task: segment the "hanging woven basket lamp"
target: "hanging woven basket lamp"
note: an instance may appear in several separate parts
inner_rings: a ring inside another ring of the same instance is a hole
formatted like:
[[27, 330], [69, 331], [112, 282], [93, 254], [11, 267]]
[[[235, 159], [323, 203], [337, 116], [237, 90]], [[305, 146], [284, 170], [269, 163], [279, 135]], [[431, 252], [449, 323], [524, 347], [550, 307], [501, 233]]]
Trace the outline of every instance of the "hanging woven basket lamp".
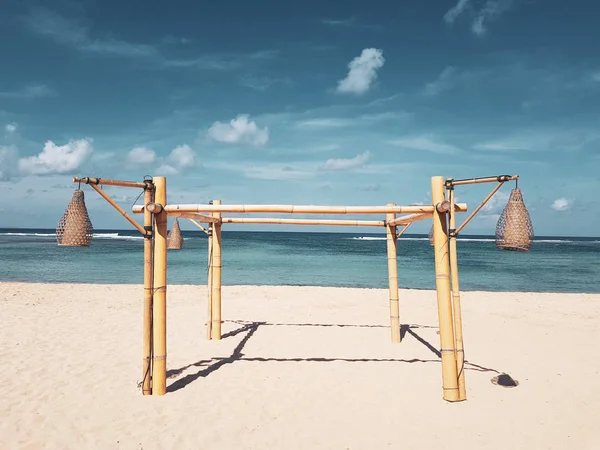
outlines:
[[177, 218], [175, 221], [171, 230], [168, 234], [167, 239], [167, 250], [178, 250], [182, 249], [183, 243], [183, 239], [180, 228], [179, 223]]
[[74, 191], [72, 199], [60, 220], [56, 229], [57, 242], [59, 246], [88, 247], [93, 235], [93, 227], [89, 217], [85, 203], [84, 194], [82, 190], [78, 189]]
[[516, 186], [511, 192], [508, 202], [503, 211], [497, 223], [496, 230], [496, 246], [502, 250], [525, 252], [529, 251], [534, 237], [534, 232], [532, 222], [528, 211], [524, 203], [521, 190]]

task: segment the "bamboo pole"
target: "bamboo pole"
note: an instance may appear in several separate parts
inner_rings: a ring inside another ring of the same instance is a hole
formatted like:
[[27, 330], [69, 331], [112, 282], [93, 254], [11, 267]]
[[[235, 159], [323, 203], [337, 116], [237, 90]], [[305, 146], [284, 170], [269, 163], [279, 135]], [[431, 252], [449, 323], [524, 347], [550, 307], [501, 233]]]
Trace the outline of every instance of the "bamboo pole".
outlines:
[[[389, 224], [386, 228], [388, 267], [389, 291], [390, 315], [390, 322], [392, 342], [397, 343], [401, 342], [400, 324], [399, 315], [398, 271], [397, 262], [397, 246], [396, 227]], [[389, 213], [385, 216], [388, 223], [395, 219], [395, 214]], [[388, 203], [387, 206], [393, 206], [393, 203]]]
[[382, 227], [386, 226], [385, 221], [371, 221], [349, 220], [332, 220], [294, 219], [272, 218], [223, 218], [221, 223], [240, 224], [276, 224], [299, 225], [319, 225], [352, 226], [375, 226]]
[[480, 210], [493, 196], [500, 188], [503, 184], [505, 182], [499, 182], [498, 184], [491, 192], [482, 202], [465, 220], [458, 228], [455, 233], [458, 234], [471, 220]]
[[146, 234], [144, 228], [136, 221], [123, 210], [111, 197], [98, 187], [94, 184], [90, 184], [90, 186], [118, 211], [139, 231], [144, 235]]
[[200, 222], [207, 223], [212, 223], [220, 221], [213, 217], [198, 213], [174, 212], [168, 214], [169, 217], [176, 217], [181, 218], [194, 219]]
[[[441, 213], [436, 211], [433, 215], [433, 225], [434, 247], [436, 283], [441, 351], [443, 390], [443, 398], [448, 401], [459, 401], [459, 395], [457, 381], [457, 370], [454, 337], [452, 306], [450, 286], [448, 252], [448, 238], [444, 220], [447, 213]], [[444, 178], [440, 176], [431, 178], [432, 194], [432, 201], [434, 205], [444, 201]]]
[[406, 224], [427, 219], [431, 217], [433, 213], [418, 213], [416, 214], [412, 214], [398, 217], [393, 220], [387, 222], [388, 225], [396, 226], [397, 225], [406, 225]]
[[502, 176], [476, 178], [459, 180], [452, 180], [452, 185], [455, 186], [464, 185], [485, 183], [492, 182], [502, 182], [518, 180], [520, 179], [519, 175], [514, 176], [508, 175], [500, 175]]
[[[154, 291], [153, 314], [153, 364], [152, 391], [153, 395], [164, 395], [166, 391], [166, 325], [167, 275], [167, 215], [164, 209], [158, 214], [154, 215], [155, 226], [154, 249]], [[167, 198], [166, 177], [154, 177], [155, 189], [155, 202], [166, 206]]]
[[396, 238], [400, 238], [408, 229], [412, 224], [413, 223], [409, 223], [404, 226], [404, 227], [401, 231], [397, 233]]
[[148, 183], [140, 182], [131, 182], [127, 181], [113, 180], [97, 178], [92, 178], [88, 177], [80, 178], [74, 177], [72, 182], [78, 182], [91, 185], [104, 185], [125, 187], [140, 188], [145, 189]]
[[[211, 326], [211, 336], [213, 340], [221, 340], [221, 286], [222, 279], [221, 268], [222, 270], [221, 255], [222, 246], [221, 237], [221, 225], [220, 221], [221, 217], [221, 212], [215, 212], [214, 217], [218, 218], [219, 222], [213, 224], [212, 253], [212, 297], [211, 301], [212, 305], [211, 316], [212, 325]], [[221, 204], [221, 200], [214, 200], [213, 203], [216, 207]]]
[[[147, 211], [144, 214], [144, 226], [147, 233], [144, 237], [144, 293], [143, 316], [143, 366], [142, 389], [143, 395], [150, 395], [152, 392], [151, 388], [152, 364], [151, 358], [152, 352], [152, 327], [153, 279], [153, 266], [152, 243], [153, 245], [152, 226], [153, 218], [151, 212]], [[144, 202], [147, 204], [153, 201], [153, 189], [147, 188], [144, 193]]]
[[[189, 219], [190, 221], [191, 222], [199, 228], [206, 234], [208, 235], [208, 230], [205, 228], [199, 223], [193, 219]], [[210, 226], [209, 224], [208, 226]]]
[[[191, 212], [198, 213], [218, 212], [237, 213], [283, 213], [316, 214], [385, 214], [390, 213], [401, 214], [424, 213], [431, 213], [435, 210], [435, 206], [431, 205], [420, 205], [398, 206], [389, 207], [385, 206], [321, 206], [299, 205], [226, 205], [184, 204], [178, 205], [172, 204], [165, 207], [170, 216], [173, 212]], [[456, 205], [456, 212], [466, 212], [468, 208], [466, 203], [460, 203]], [[132, 212], [138, 214], [144, 212], [144, 205], [133, 205]]]
[[208, 279], [207, 286], [208, 290], [207, 301], [208, 316], [207, 321], [207, 339], [210, 340], [212, 339], [212, 297], [213, 299], [212, 292], [213, 262], [212, 256], [213, 246], [213, 225], [209, 223], [208, 228]]
[[[449, 243], [451, 280], [455, 339], [456, 359], [458, 378], [458, 382], [459, 400], [466, 400], [466, 391], [464, 367], [464, 350], [462, 324], [462, 315], [458, 272], [457, 249], [457, 242], [455, 229], [456, 225], [455, 210], [451, 205], [449, 227], [450, 229]], [[450, 188], [448, 194], [452, 206], [454, 199], [454, 189]]]

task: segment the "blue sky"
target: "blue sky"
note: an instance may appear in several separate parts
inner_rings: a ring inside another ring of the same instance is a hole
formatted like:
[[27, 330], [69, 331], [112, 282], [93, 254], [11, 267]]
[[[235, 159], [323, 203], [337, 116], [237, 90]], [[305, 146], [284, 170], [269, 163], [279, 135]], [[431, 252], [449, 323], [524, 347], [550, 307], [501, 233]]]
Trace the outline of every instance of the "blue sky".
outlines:
[[[0, 226], [54, 227], [71, 197], [73, 175], [141, 181], [144, 175], [167, 175], [170, 203], [204, 203], [217, 198], [226, 203], [273, 203], [354, 205], [429, 203], [431, 175], [459, 178], [517, 173], [537, 235], [598, 235], [600, 174], [600, 57], [597, 50], [599, 4], [586, 1], [524, 0], [484, 0], [297, 2], [264, 1], [244, 2], [54, 0], [45, 2], [3, 0], [0, 18], [0, 191]], [[498, 216], [514, 183], [506, 184], [464, 233], [493, 234]], [[128, 228], [128, 224], [88, 187], [86, 200], [95, 228]], [[456, 196], [473, 210], [493, 185], [461, 187]], [[122, 188], [106, 188], [128, 210], [140, 192]], [[415, 224], [414, 232], [427, 232], [429, 223]]]

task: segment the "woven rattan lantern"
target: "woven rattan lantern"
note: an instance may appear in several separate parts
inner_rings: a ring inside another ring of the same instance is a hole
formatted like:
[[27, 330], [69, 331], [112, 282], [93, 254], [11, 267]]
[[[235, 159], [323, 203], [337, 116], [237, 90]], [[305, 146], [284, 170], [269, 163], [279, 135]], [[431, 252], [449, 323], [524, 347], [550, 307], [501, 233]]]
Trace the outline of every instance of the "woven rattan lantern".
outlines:
[[93, 233], [93, 227], [87, 212], [84, 197], [84, 192], [79, 189], [74, 191], [72, 199], [60, 220], [57, 227], [56, 232], [57, 242], [59, 246], [67, 246], [82, 247], [89, 246]]
[[433, 225], [432, 225], [429, 231], [428, 235], [430, 246], [434, 246]]
[[183, 239], [180, 228], [178, 220], [176, 219], [171, 230], [168, 234], [167, 239], [167, 250], [180, 250], [183, 245]]
[[519, 188], [514, 188], [511, 192], [508, 202], [503, 211], [498, 221], [496, 228], [496, 245], [499, 249], [504, 250], [526, 252], [528, 251], [533, 240], [534, 234], [532, 223], [529, 213], [524, 204], [522, 194]]

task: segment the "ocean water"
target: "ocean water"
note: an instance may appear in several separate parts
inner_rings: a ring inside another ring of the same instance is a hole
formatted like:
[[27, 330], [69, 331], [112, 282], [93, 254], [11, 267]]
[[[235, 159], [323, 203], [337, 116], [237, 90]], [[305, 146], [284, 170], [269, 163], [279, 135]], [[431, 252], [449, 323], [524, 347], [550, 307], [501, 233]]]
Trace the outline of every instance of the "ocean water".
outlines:
[[[297, 285], [387, 288], [387, 263], [385, 235], [364, 233], [267, 232], [223, 231], [223, 268], [222, 279], [224, 285]], [[458, 239], [459, 267], [461, 290], [600, 293], [600, 238], [537, 237], [528, 253], [503, 252], [496, 248], [493, 237], [463, 235]], [[143, 283], [143, 238], [134, 230], [96, 230], [91, 246], [86, 248], [57, 247], [54, 229], [0, 229], [0, 281], [95, 283]], [[398, 240], [399, 284], [401, 288], [435, 289], [434, 258], [427, 236], [408, 234]], [[200, 231], [184, 231], [184, 249], [168, 252], [168, 284], [206, 284], [207, 270], [207, 237]]]

